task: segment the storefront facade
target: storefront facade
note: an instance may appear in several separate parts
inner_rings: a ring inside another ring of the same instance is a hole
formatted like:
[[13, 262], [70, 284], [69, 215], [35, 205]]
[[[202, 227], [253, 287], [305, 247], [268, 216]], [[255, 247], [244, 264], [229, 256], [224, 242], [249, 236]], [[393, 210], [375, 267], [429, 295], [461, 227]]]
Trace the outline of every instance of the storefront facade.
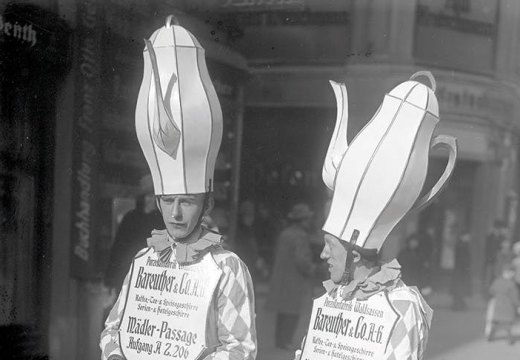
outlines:
[[[280, 124], [294, 122], [306, 127], [303, 112], [311, 116], [326, 129], [312, 134], [314, 141], [330, 134], [335, 116], [335, 99], [327, 80], [345, 81], [349, 94], [349, 139], [355, 135], [376, 111], [385, 93], [417, 71], [430, 69], [437, 81], [437, 96], [440, 108], [440, 122], [436, 133], [457, 136], [459, 149], [458, 164], [446, 191], [427, 211], [409, 216], [391, 235], [399, 239], [384, 251], [386, 258], [397, 255], [407, 236], [420, 228], [433, 227], [436, 239], [435, 257], [437, 269], [453, 270], [454, 264], [454, 246], [456, 238], [461, 232], [470, 232], [472, 239], [471, 252], [473, 281], [480, 287], [486, 233], [495, 219], [506, 219], [514, 237], [517, 227], [517, 153], [519, 141], [519, 85], [518, 68], [513, 59], [518, 59], [518, 31], [518, 27], [519, 5], [512, 1], [498, 2], [466, 1], [462, 2], [430, 1], [405, 2], [350, 1], [343, 10], [347, 26], [344, 44], [337, 45], [347, 49], [341, 64], [336, 58], [317, 64], [302, 56], [299, 63], [289, 58], [266, 65], [265, 59], [248, 58], [255, 78], [248, 89], [245, 124], [262, 114], [265, 122], [283, 112], [285, 119], [279, 119]], [[431, 165], [425, 189], [433, 185], [444, 169], [447, 153], [435, 149], [430, 152]], [[319, 164], [327, 149], [317, 149], [318, 154], [306, 159], [315, 164], [309, 177], [320, 179]], [[327, 5], [316, 5], [314, 18], [327, 16]], [[302, 48], [310, 48], [313, 40], [300, 39]], [[302, 192], [319, 191], [320, 181]], [[281, 31], [292, 32], [290, 19]], [[319, 43], [328, 43], [327, 37], [322, 36]], [[253, 14], [259, 10], [252, 7], [248, 10]]]
[[[176, 1], [174, 7], [161, 0], [150, 5], [140, 1], [69, 1], [63, 0], [22, 7], [2, 5], [0, 40], [3, 55], [0, 110], [2, 131], [0, 179], [1, 227], [4, 237], [0, 246], [0, 279], [5, 283], [2, 324], [26, 324], [41, 334], [37, 350], [54, 359], [87, 359], [99, 357], [98, 340], [107, 295], [102, 280], [118, 218], [134, 202], [140, 176], [148, 171], [135, 136], [133, 115], [140, 79], [143, 40], [172, 12], [180, 13], [179, 20], [198, 36], [207, 52], [208, 66], [224, 112], [224, 137], [216, 172], [215, 193], [219, 225], [233, 239], [240, 200], [248, 199], [269, 204], [282, 215], [290, 204], [299, 199], [308, 200], [323, 217], [327, 194], [321, 180], [321, 164], [335, 120], [335, 99], [327, 80], [345, 81], [349, 92], [350, 140], [374, 114], [386, 92], [418, 70], [429, 69], [436, 77], [441, 120], [437, 132], [459, 138], [459, 161], [448, 189], [428, 211], [410, 216], [391, 234], [401, 240], [424, 224], [434, 226], [438, 240], [436, 251], [437, 267], [449, 270], [453, 265], [453, 243], [459, 230], [471, 232], [474, 282], [481, 274], [485, 235], [494, 218], [506, 219], [516, 235], [517, 224], [520, 64], [520, 4], [516, 1], [377, 1], [293, 0], [279, 1], [274, 8], [265, 1]], [[445, 166], [446, 153], [432, 149], [429, 175], [425, 189], [434, 183]], [[386, 257], [397, 255], [398, 247], [385, 249]]]
[[[0, 148], [1, 219], [0, 262], [0, 324], [3, 330], [2, 345], [18, 346], [25, 341], [32, 341], [26, 350], [29, 355], [47, 352], [50, 297], [50, 290], [52, 282], [50, 263], [52, 256], [52, 225], [53, 217], [55, 133], [58, 109], [58, 95], [65, 79], [69, 73], [72, 60], [70, 44], [72, 32], [68, 24], [57, 16], [48, 3], [42, 2], [36, 6], [26, 2], [22, 4], [2, 1], [0, 5], [0, 70], [2, 74], [0, 82]], [[14, 354], [3, 351], [6, 358]]]

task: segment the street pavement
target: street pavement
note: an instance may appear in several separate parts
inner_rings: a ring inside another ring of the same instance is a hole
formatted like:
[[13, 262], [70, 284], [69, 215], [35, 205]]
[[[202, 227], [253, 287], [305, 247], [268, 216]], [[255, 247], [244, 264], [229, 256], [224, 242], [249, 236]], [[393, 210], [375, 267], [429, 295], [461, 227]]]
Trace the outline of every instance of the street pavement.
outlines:
[[[497, 339], [492, 342], [485, 341], [484, 333], [485, 301], [479, 295], [468, 300], [468, 309], [464, 311], [454, 311], [450, 309], [450, 297], [445, 294], [434, 294], [427, 301], [434, 310], [433, 322], [429, 340], [424, 360], [490, 360], [520, 360], [520, 324], [515, 325], [514, 332], [517, 340], [514, 345], [509, 345], [505, 338], [505, 334], [497, 332]], [[274, 336], [275, 314], [265, 309], [265, 302], [268, 289], [267, 284], [259, 284], [256, 297], [257, 325], [257, 331], [259, 347], [257, 360], [288, 360], [293, 359], [294, 351], [281, 350], [274, 347]], [[295, 346], [301, 341], [309, 322], [310, 302], [307, 310], [301, 319], [295, 337]]]

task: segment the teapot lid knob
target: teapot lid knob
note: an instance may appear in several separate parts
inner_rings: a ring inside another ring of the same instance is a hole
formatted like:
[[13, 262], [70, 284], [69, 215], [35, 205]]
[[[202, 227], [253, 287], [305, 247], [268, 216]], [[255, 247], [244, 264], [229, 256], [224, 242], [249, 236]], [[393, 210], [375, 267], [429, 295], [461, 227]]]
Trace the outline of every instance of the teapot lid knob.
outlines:
[[167, 28], [171, 28], [173, 22], [173, 25], [179, 25], [179, 23], [177, 19], [174, 15], [170, 15], [166, 18], [165, 27]]
[[437, 91], [436, 90], [436, 83], [435, 79], [430, 71], [418, 71], [411, 76], [409, 80], [412, 80], [420, 76], [424, 76], [428, 78], [430, 81], [433, 92]]

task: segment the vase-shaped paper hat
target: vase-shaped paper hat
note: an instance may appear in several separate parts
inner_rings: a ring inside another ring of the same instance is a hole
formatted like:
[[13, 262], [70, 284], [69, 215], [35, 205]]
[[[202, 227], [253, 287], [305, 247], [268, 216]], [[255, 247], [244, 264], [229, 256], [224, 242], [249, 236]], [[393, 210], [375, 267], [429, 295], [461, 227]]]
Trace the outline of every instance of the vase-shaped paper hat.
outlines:
[[146, 45], [143, 52], [144, 62], [144, 72], [136, 107], [136, 130], [140, 145], [150, 168], [156, 195], [205, 193], [212, 190], [214, 168], [222, 136], [222, 113], [216, 92], [210, 79], [206, 65], [204, 49], [193, 35], [181, 26], [171, 23], [171, 16], [166, 20], [166, 25], [153, 33], [149, 40], [145, 40]]
[[[391, 230], [413, 208], [422, 209], [439, 193], [452, 173], [456, 157], [456, 138], [440, 135], [433, 137], [434, 131], [439, 120], [437, 100], [435, 94], [435, 81], [429, 72], [421, 72], [413, 75], [410, 80], [400, 84], [388, 93], [374, 116], [349, 144], [347, 143], [348, 111], [347, 91], [344, 84], [331, 82], [338, 103], [336, 124], [323, 167], [323, 181], [334, 192], [328, 217], [322, 229], [342, 240], [366, 249], [373, 249], [379, 251]], [[446, 169], [434, 187], [418, 200], [426, 178], [430, 147], [444, 145], [449, 151], [449, 159]], [[430, 78], [432, 88], [411, 79], [418, 75], [424, 75]]]

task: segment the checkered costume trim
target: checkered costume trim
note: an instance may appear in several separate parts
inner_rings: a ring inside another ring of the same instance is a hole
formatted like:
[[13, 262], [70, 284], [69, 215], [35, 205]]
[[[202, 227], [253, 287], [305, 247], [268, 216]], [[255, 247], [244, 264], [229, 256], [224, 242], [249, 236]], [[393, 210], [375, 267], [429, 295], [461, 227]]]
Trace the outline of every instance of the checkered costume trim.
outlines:
[[409, 287], [402, 283], [388, 292], [388, 297], [392, 305], [400, 316], [392, 334], [385, 356], [385, 360], [422, 360], [427, 343], [433, 312], [433, 311], [427, 304], [419, 292], [415, 287]]
[[[215, 291], [214, 302], [208, 314], [208, 332], [206, 336], [207, 350], [199, 359], [210, 360], [255, 360], [257, 352], [257, 345], [255, 318], [254, 292], [250, 274], [246, 266], [237, 255], [229, 251], [221, 249], [211, 251], [216, 263], [223, 272]], [[111, 311], [105, 323], [105, 328], [101, 334], [100, 345], [103, 360], [107, 360], [112, 355], [122, 355], [118, 341], [119, 325], [121, 321], [121, 315], [125, 306], [124, 300], [128, 291], [129, 274], [127, 274], [118, 298]], [[143, 249], [137, 256], [147, 250]]]

